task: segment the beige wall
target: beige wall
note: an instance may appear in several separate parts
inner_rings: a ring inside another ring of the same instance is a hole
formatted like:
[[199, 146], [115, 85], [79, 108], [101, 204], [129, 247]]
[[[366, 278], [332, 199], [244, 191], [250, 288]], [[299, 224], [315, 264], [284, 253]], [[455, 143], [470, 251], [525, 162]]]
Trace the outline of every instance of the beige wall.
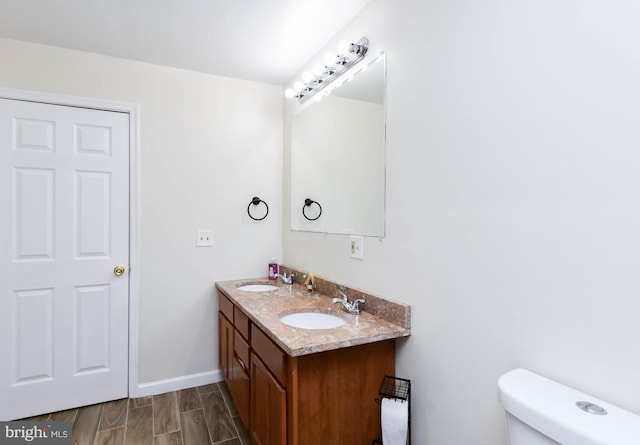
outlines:
[[[281, 257], [282, 234], [282, 87], [244, 81], [51, 47], [0, 39], [0, 87], [6, 87], [135, 103], [140, 105], [140, 230], [139, 355], [139, 381], [145, 383], [217, 371], [217, 304], [213, 297], [213, 285], [216, 280], [266, 276], [267, 262], [273, 256]], [[271, 209], [268, 218], [259, 223], [249, 220], [245, 209], [255, 194], [267, 201]], [[214, 229], [213, 248], [195, 248], [196, 229]]]
[[[285, 225], [284, 254], [286, 263], [412, 305], [413, 336], [399, 344], [397, 374], [412, 379], [413, 443], [427, 445], [494, 445], [506, 443], [504, 416], [496, 397], [496, 382], [501, 373], [522, 366], [640, 414], [640, 323], [640, 175], [640, 4], [621, 0], [604, 3], [590, 0], [516, 2], [503, 0], [471, 1], [373, 0], [354, 21], [336, 36], [331, 48], [341, 39], [357, 39], [366, 34], [372, 43], [371, 54], [388, 50], [387, 171], [387, 235], [385, 239], [365, 238], [364, 261], [349, 259], [348, 236], [291, 232]], [[287, 197], [289, 148], [285, 129], [285, 193]], [[295, 105], [285, 105], [285, 125]], [[290, 221], [288, 207], [283, 221]]]
[[[283, 250], [285, 263], [413, 305], [413, 336], [400, 343], [396, 373], [412, 379], [413, 443], [440, 445], [493, 445], [506, 443], [503, 413], [496, 400], [496, 380], [503, 372], [521, 365], [640, 414], [640, 355], [638, 351], [640, 300], [640, 180], [640, 74], [640, 5], [622, 0], [554, 2], [468, 1], [374, 0], [334, 39], [370, 37], [373, 53], [388, 50], [387, 193], [387, 237], [365, 239], [365, 260], [349, 259], [347, 236], [290, 232], [288, 140], [281, 154], [282, 88], [0, 39], [0, 86], [140, 103], [141, 113], [141, 198], [140, 381], [148, 382], [216, 369], [214, 304], [211, 295], [214, 280], [263, 275], [266, 261]], [[262, 224], [247, 220], [246, 207], [254, 193], [268, 201], [272, 212]], [[214, 228], [217, 244], [211, 249], [195, 249], [193, 239], [197, 228]], [[291, 104], [284, 109], [286, 135]]]

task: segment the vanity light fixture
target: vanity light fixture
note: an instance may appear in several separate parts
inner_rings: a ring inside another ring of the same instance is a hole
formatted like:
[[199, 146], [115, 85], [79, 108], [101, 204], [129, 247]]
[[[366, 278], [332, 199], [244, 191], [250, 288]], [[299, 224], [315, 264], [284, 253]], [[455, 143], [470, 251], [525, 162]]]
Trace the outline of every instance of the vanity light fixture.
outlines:
[[337, 54], [330, 53], [325, 56], [324, 65], [318, 64], [314, 65], [311, 71], [305, 71], [302, 75], [302, 80], [295, 81], [292, 86], [285, 91], [285, 96], [290, 99], [297, 98], [300, 103], [303, 103], [312, 97], [330, 84], [344, 73], [351, 67], [364, 58], [368, 49], [369, 41], [365, 36], [354, 43], [350, 43], [346, 41], [341, 41], [337, 47]]

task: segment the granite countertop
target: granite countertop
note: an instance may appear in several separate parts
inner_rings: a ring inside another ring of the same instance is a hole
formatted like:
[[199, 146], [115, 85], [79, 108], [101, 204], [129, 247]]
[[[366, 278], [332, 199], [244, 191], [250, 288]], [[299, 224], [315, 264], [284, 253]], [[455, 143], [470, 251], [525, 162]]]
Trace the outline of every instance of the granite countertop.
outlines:
[[[407, 336], [411, 333], [410, 327], [405, 327], [366, 312], [366, 308], [358, 315], [352, 315], [342, 310], [338, 304], [331, 304], [331, 297], [315, 292], [308, 292], [305, 287], [299, 284], [286, 285], [279, 282], [262, 279], [246, 280], [216, 282], [216, 288], [231, 300], [257, 326], [290, 356], [299, 356]], [[325, 330], [295, 328], [280, 322], [280, 316], [297, 312], [321, 312], [333, 314], [344, 319], [346, 323], [339, 327]], [[246, 284], [269, 284], [278, 286], [277, 290], [260, 292], [242, 291], [237, 288]]]

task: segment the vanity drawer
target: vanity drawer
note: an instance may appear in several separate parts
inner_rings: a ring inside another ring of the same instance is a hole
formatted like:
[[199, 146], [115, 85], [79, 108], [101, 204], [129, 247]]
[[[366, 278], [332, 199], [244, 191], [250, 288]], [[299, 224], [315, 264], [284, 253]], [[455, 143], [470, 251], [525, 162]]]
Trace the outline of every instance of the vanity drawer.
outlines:
[[247, 373], [249, 372], [249, 358], [250, 356], [249, 345], [243, 337], [236, 331], [234, 333], [234, 355], [242, 361], [241, 365], [244, 371]]
[[228, 320], [233, 323], [234, 321], [234, 306], [232, 302], [224, 295], [220, 292], [218, 292], [219, 300], [219, 311], [223, 313]]
[[249, 319], [238, 307], [234, 307], [234, 325], [236, 329], [244, 338], [247, 342], [250, 338], [250, 324]]
[[231, 375], [228, 385], [233, 401], [245, 427], [249, 427], [250, 423], [249, 412], [250, 414], [250, 390], [249, 345], [236, 330], [234, 333], [234, 350]]
[[283, 385], [285, 384], [285, 364], [286, 354], [256, 326], [252, 324], [251, 329], [251, 345], [254, 351], [269, 369], [276, 379]]

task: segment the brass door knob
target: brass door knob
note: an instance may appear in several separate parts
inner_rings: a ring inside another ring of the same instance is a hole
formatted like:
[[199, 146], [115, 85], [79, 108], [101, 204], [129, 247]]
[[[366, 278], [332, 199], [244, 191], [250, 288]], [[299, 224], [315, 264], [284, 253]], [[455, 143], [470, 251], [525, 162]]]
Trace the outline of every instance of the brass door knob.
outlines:
[[116, 266], [113, 271], [116, 276], [120, 276], [124, 274], [125, 270], [125, 267], [123, 266]]

